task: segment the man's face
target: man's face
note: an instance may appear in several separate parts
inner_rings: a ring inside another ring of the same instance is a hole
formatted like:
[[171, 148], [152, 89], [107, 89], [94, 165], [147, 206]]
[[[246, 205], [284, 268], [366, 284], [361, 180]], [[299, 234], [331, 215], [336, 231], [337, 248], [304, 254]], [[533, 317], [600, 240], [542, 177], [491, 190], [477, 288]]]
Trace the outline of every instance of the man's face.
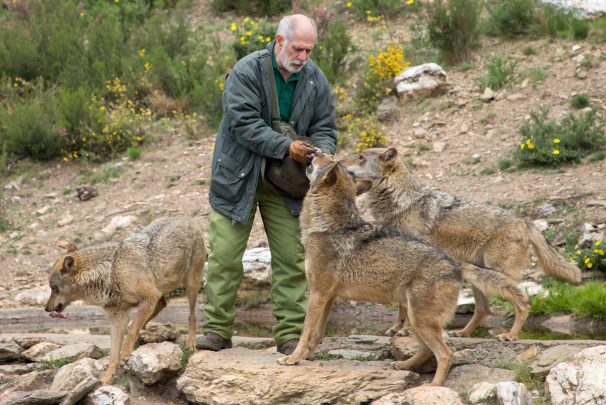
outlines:
[[298, 73], [304, 66], [306, 64], [315, 45], [315, 37], [313, 34], [299, 33], [294, 36], [292, 40], [286, 41], [281, 35], [277, 35], [276, 41], [278, 46], [276, 53], [277, 64], [291, 73]]

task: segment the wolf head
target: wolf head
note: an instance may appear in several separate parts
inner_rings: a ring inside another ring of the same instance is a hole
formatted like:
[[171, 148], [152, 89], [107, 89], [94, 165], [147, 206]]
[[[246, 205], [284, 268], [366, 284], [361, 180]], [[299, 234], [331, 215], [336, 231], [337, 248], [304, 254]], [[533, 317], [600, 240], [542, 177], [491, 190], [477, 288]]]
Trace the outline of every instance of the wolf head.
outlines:
[[348, 172], [356, 178], [366, 178], [373, 181], [377, 181], [395, 171], [402, 170], [407, 170], [400, 160], [398, 150], [394, 147], [388, 148], [369, 148], [358, 154], [348, 156], [340, 161], [346, 168]]
[[77, 266], [77, 255], [73, 253], [77, 248], [71, 244], [67, 246], [68, 252], [60, 257], [55, 263], [50, 272], [49, 281], [49, 285], [51, 289], [51, 294], [45, 307], [45, 311], [50, 312], [61, 312], [72, 302], [81, 298], [81, 289], [77, 287], [73, 280], [73, 276], [76, 272]]
[[324, 153], [313, 158], [311, 165], [307, 169], [307, 174], [310, 180], [310, 192], [321, 192], [324, 190], [335, 187], [344, 188], [345, 195], [355, 193], [354, 196], [362, 193], [368, 190], [373, 183], [367, 178], [358, 178], [351, 174], [341, 162], [335, 161], [333, 157]]

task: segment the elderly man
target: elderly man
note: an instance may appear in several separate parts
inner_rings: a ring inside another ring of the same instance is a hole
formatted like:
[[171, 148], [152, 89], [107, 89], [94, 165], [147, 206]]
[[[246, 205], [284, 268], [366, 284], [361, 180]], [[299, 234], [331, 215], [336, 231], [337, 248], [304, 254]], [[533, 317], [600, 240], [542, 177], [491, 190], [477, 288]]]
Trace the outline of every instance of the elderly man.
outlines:
[[[314, 154], [321, 152], [334, 154], [337, 142], [334, 101], [326, 77], [310, 57], [316, 42], [317, 32], [314, 22], [304, 15], [297, 14], [285, 17], [281, 20], [274, 40], [267, 45], [267, 52], [255, 51], [238, 61], [226, 80], [223, 96], [223, 116], [215, 142], [209, 200], [212, 207], [210, 222], [210, 250], [207, 275], [204, 333], [197, 341], [197, 348], [217, 351], [232, 346], [231, 339], [234, 327], [236, 295], [243, 275], [242, 259], [252, 227], [252, 223], [258, 207], [263, 221], [272, 257], [272, 311], [276, 319], [272, 332], [279, 353], [290, 354], [295, 350], [303, 324], [307, 301], [303, 246], [301, 241], [298, 217], [303, 199], [286, 196], [270, 183], [262, 174], [265, 159], [283, 159], [287, 156], [304, 165], [308, 164]], [[263, 58], [271, 58], [281, 121], [289, 123], [300, 137], [295, 141], [271, 128], [272, 93]]]

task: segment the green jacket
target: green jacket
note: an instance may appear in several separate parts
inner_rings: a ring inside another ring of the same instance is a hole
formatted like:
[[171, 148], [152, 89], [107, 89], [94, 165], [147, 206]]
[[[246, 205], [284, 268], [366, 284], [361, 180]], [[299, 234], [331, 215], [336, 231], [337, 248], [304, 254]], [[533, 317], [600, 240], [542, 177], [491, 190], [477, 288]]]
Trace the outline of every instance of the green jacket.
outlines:
[[[222, 97], [223, 109], [223, 117], [216, 137], [212, 165], [209, 201], [213, 209], [231, 219], [233, 223], [246, 223], [252, 206], [260, 177], [261, 163], [264, 157], [282, 159], [286, 154], [291, 140], [283, 135], [272, 130], [271, 125], [271, 94], [264, 66], [258, 50], [237, 61], [226, 81]], [[335, 154], [337, 139], [334, 102], [328, 81], [317, 65], [310, 58], [301, 71], [301, 75], [294, 92], [290, 123], [296, 129], [298, 134], [308, 136], [316, 146], [326, 153]], [[294, 216], [299, 214], [301, 201], [286, 200]], [[275, 40], [266, 45], [269, 51], [273, 52]]]

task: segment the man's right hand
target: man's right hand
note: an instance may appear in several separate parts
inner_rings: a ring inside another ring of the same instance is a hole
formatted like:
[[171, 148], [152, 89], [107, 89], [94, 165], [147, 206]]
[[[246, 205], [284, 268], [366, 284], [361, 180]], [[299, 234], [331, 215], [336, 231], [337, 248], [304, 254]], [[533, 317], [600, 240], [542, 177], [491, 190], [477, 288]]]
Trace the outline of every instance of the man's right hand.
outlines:
[[296, 161], [305, 165], [309, 164], [316, 153], [321, 153], [320, 149], [312, 145], [301, 140], [295, 140], [289, 145], [288, 152], [290, 158]]

